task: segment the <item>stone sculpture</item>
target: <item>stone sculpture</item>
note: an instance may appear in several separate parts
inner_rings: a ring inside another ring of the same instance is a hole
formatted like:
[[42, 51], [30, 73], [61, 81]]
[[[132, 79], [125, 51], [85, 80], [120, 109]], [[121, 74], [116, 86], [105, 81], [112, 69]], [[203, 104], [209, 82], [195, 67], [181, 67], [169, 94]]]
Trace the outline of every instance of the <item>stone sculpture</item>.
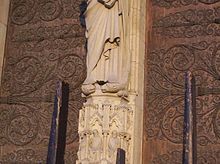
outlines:
[[120, 146], [120, 140], [118, 136], [117, 131], [112, 131], [111, 137], [110, 137], [108, 145], [109, 151], [109, 156], [110, 160], [111, 158], [115, 158], [114, 157], [117, 152], [117, 148], [121, 147]]
[[100, 155], [102, 151], [103, 145], [102, 146], [103, 142], [101, 136], [100, 136], [98, 131], [96, 130], [94, 130], [93, 135], [90, 140], [89, 145], [91, 154], [90, 154], [92, 159], [95, 159], [93, 160], [98, 161], [100, 159]]
[[80, 147], [78, 155], [79, 159], [77, 162], [83, 164], [91, 163], [112, 164], [116, 162], [117, 148], [123, 148], [129, 155], [131, 148], [124, 147], [124, 142], [132, 142], [131, 137], [127, 138], [133, 131], [133, 126], [129, 127], [130, 117], [133, 118], [133, 111], [132, 106], [129, 102], [130, 95], [127, 94], [130, 69], [130, 56], [128, 43], [129, 39], [128, 28], [128, 11], [130, 0], [88, 0], [86, 10], [84, 14], [86, 25], [87, 51], [87, 77], [82, 86], [82, 91], [87, 97], [82, 109], [80, 111], [80, 116], [85, 118], [80, 119], [79, 128], [79, 132], [80, 136], [86, 136], [87, 140], [86, 153], [88, 155], [82, 155], [85, 147], [83, 142], [86, 140], [80, 140]]
[[128, 78], [130, 65], [130, 56], [126, 40], [126, 32], [128, 29], [127, 23], [128, 17], [128, 0], [87, 0], [87, 9], [85, 13], [86, 26], [87, 48], [87, 77], [82, 87], [82, 90], [85, 95], [88, 95], [95, 92], [97, 85], [101, 86], [102, 92], [109, 92], [116, 93], [126, 88], [128, 82]]

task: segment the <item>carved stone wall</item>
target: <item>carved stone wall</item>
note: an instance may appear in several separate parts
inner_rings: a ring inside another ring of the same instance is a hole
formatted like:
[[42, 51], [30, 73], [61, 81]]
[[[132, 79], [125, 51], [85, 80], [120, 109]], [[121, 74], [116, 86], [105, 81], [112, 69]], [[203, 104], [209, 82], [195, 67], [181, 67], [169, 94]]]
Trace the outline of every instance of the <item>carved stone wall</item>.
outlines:
[[70, 84], [70, 97], [67, 128], [67, 141], [65, 156], [66, 163], [75, 163], [76, 159], [76, 153], [78, 149], [78, 111], [81, 107], [84, 101], [81, 97], [81, 91], [80, 86], [86, 77], [85, 54], [84, 46], [85, 44], [84, 29], [80, 26], [79, 17], [80, 13], [79, 6], [82, 0], [10, 0], [10, 7], [4, 64], [1, 86], [0, 109], [0, 147], [1, 151], [0, 158], [0, 163], [13, 163], [17, 162], [24, 163], [44, 163], [46, 159], [47, 150], [53, 106], [53, 99], [55, 92], [55, 84], [59, 78]]
[[189, 1], [182, 1], [176, 0], [172, 1], [160, 0], [153, 0], [150, 2], [148, 15], [150, 25], [148, 43], [148, 50], [146, 54], [145, 73], [145, 93], [144, 138], [144, 152], [146, 155], [144, 158], [144, 163], [152, 163], [156, 164], [171, 163], [182, 163], [182, 148], [183, 136], [182, 136], [184, 101], [184, 74], [188, 69], [195, 75], [198, 92], [196, 99], [197, 107], [197, 129], [198, 135], [197, 139], [198, 155], [198, 164], [208, 163], [213, 164], [220, 162], [219, 154], [220, 142], [220, 128], [219, 124], [220, 118], [219, 108], [220, 98], [220, 66], [219, 57], [220, 53], [219, 30], [220, 27], [219, 22], [220, 14], [219, 1], [211, 1], [205, 0], [199, 1], [195, 0]]

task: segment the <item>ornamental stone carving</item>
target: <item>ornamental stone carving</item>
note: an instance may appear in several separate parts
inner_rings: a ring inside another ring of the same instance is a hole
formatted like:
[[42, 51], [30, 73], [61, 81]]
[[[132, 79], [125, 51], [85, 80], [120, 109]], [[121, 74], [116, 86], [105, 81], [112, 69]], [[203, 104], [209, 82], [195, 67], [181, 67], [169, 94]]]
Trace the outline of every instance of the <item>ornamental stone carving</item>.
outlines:
[[[86, 102], [80, 111], [79, 122], [79, 131], [80, 141], [77, 164], [86, 164], [90, 163], [105, 164], [112, 164], [116, 163], [117, 148], [125, 149], [126, 155], [126, 164], [134, 163], [134, 119], [136, 116], [135, 97], [134, 90], [135, 92], [134, 84], [130, 81], [139, 81], [134, 79], [137, 67], [137, 65], [134, 65], [136, 57], [133, 57], [133, 65], [132, 67], [130, 51], [131, 48], [128, 43], [130, 43], [129, 37], [131, 32], [129, 28], [131, 19], [128, 19], [130, 8], [130, 3], [134, 4], [137, 3], [130, 0], [87, 0], [87, 8], [84, 14], [86, 25], [87, 51], [87, 76], [82, 86], [82, 90], [86, 98]], [[135, 12], [133, 11], [134, 16], [135, 18]]]
[[123, 148], [126, 152], [126, 160], [129, 164], [130, 158], [132, 139], [133, 126], [133, 121], [134, 113], [132, 107], [129, 102], [113, 93], [109, 94], [104, 94], [94, 95], [87, 97], [87, 102], [83, 106], [83, 107], [80, 111], [80, 119], [81, 117], [79, 124], [79, 128], [80, 144], [78, 154], [78, 164], [95, 163], [105, 163], [112, 164], [116, 162], [117, 148]]

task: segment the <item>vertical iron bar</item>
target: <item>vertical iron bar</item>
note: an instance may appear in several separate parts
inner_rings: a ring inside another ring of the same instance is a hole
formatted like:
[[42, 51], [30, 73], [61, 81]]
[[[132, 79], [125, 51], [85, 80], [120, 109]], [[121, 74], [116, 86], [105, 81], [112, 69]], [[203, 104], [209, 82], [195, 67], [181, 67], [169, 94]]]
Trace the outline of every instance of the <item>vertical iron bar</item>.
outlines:
[[197, 145], [196, 138], [196, 93], [195, 80], [191, 72], [188, 71], [185, 75], [185, 99], [184, 116], [183, 143], [183, 164], [196, 164], [196, 156], [197, 152], [196, 149]]
[[120, 148], [119, 149], [118, 147], [117, 152], [116, 164], [125, 164], [125, 150], [124, 150]]
[[50, 135], [48, 147], [47, 162], [47, 164], [54, 164], [56, 163], [57, 147], [58, 134], [59, 120], [59, 115], [62, 102], [62, 82], [60, 81], [57, 83], [56, 92], [54, 104], [54, 111], [53, 111], [51, 127]]

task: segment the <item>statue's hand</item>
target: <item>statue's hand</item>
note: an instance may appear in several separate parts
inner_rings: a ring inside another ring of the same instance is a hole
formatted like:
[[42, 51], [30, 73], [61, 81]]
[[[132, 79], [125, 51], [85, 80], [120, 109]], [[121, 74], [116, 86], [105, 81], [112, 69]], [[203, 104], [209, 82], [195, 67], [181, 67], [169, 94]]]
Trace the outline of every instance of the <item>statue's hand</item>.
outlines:
[[117, 0], [98, 0], [98, 2], [102, 3], [106, 8], [110, 9], [115, 5], [116, 1], [119, 1]]

